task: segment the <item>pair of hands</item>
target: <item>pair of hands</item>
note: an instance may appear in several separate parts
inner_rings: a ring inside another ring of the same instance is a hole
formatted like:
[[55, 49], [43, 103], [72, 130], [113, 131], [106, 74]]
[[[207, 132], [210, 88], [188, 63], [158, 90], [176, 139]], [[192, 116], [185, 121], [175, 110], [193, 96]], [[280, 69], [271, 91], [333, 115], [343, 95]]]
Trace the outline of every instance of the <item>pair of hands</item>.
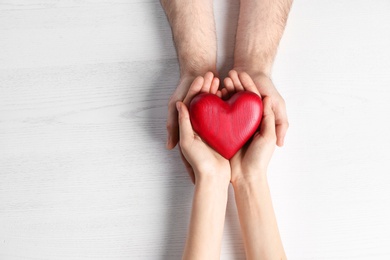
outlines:
[[219, 79], [210, 72], [206, 73], [204, 77], [200, 76], [193, 81], [183, 101], [178, 101], [176, 105], [178, 116], [180, 143], [179, 143], [183, 158], [187, 169], [193, 182], [204, 179], [208, 180], [217, 178], [219, 182], [235, 183], [241, 181], [251, 180], [261, 177], [265, 173], [274, 150], [276, 141], [275, 118], [272, 108], [270, 97], [263, 98], [264, 110], [263, 117], [259, 131], [257, 131], [251, 141], [236, 153], [230, 161], [224, 158], [210, 147], [193, 131], [189, 115], [188, 107], [193, 97], [200, 93], [211, 93], [225, 99], [237, 92], [246, 90], [260, 95], [255, 83], [249, 75], [244, 72], [238, 73], [232, 70], [224, 81], [224, 88], [218, 91], [219, 83]]
[[[275, 116], [275, 124], [277, 139], [277, 146], [283, 146], [285, 136], [289, 125], [286, 110], [286, 106], [284, 100], [275, 87], [269, 76], [259, 71], [248, 70], [244, 67], [238, 67], [230, 72], [229, 73], [230, 79], [237, 72], [247, 72], [253, 80], [259, 93], [260, 93], [262, 97], [269, 97], [270, 99], [271, 106]], [[171, 150], [175, 147], [179, 140], [178, 115], [175, 102], [184, 100], [192, 83], [198, 75], [203, 75], [203, 73], [197, 72], [192, 73], [182, 73], [179, 84], [169, 100], [168, 106], [167, 129], [168, 137], [166, 147]], [[234, 91], [231, 86], [226, 89], [229, 91]]]

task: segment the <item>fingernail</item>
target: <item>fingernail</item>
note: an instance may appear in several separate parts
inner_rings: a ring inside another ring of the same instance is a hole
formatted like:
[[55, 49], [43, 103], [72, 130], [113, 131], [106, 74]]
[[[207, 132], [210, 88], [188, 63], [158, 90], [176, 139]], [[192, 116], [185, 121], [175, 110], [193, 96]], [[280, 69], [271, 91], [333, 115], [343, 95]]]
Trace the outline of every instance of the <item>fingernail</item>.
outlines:
[[179, 102], [176, 102], [176, 107], [179, 112], [180, 112], [180, 106]]

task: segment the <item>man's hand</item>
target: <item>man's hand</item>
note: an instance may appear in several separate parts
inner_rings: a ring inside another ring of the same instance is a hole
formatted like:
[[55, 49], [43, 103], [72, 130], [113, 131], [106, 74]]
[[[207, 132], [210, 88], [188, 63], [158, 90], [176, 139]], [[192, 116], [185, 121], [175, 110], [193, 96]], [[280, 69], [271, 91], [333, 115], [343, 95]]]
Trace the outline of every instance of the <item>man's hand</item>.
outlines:
[[[262, 73], [258, 73], [246, 71], [252, 79], [258, 91], [262, 97], [268, 97], [272, 109], [275, 117], [275, 123], [277, 140], [276, 143], [279, 147], [283, 146], [286, 133], [288, 129], [289, 125], [286, 109], [286, 105], [284, 100], [277, 90], [272, 81], [268, 76]], [[233, 70], [229, 72], [229, 77], [232, 78], [238, 79], [236, 71]], [[239, 69], [238, 71], [244, 71]], [[238, 81], [237, 84], [241, 84]]]
[[194, 76], [186, 76], [181, 78], [179, 84], [174, 92], [171, 97], [168, 104], [168, 112], [166, 128], [167, 128], [167, 141], [166, 145], [167, 149], [173, 149], [179, 141], [179, 135], [178, 114], [176, 104], [179, 101], [183, 101], [187, 93], [190, 86], [193, 82], [195, 78]]

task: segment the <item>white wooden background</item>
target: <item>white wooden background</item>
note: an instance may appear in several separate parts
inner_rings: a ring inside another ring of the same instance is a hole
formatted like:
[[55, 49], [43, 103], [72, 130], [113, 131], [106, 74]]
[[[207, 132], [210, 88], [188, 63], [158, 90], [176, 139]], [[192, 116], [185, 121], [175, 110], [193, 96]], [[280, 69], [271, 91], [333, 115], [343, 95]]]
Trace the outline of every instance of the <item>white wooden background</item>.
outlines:
[[[178, 80], [178, 66], [168, 24], [158, 0], [62, 0], [0, 0], [0, 260], [36, 259], [180, 259], [189, 218], [193, 187], [179, 159], [178, 152], [164, 150], [166, 103]], [[340, 1], [296, 0], [293, 7], [274, 67], [274, 82], [286, 100], [291, 125], [284, 148], [277, 149], [269, 170], [270, 185], [281, 233], [289, 259], [309, 260], [338, 259], [390, 259], [390, 0], [346, 0]], [[215, 11], [219, 41], [219, 66], [222, 71], [228, 70], [231, 63], [238, 0], [215, 0]], [[245, 259], [232, 191], [230, 191], [221, 259]]]

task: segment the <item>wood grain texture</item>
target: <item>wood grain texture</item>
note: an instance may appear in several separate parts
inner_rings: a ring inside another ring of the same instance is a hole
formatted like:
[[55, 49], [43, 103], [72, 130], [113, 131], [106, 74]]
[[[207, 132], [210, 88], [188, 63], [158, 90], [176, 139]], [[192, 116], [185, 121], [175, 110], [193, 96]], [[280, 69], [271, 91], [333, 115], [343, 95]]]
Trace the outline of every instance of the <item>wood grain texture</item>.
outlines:
[[[65, 1], [33, 0], [1, 0], [0, 5], [0, 260], [39, 259], [180, 259], [186, 235], [192, 196], [192, 185], [182, 165], [177, 150], [165, 151], [165, 122], [167, 101], [178, 81], [178, 66], [168, 23], [158, 1], [135, 0]], [[390, 15], [390, 1], [295, 1], [274, 68], [274, 81], [287, 103], [290, 126], [284, 149], [277, 149], [269, 170], [270, 185], [281, 233], [289, 259], [360, 259], [390, 259], [390, 163], [390, 102]], [[216, 0], [215, 11], [219, 43], [219, 69], [226, 72], [231, 62], [235, 21], [239, 1]], [[230, 189], [221, 259], [245, 259], [232, 191]]]

